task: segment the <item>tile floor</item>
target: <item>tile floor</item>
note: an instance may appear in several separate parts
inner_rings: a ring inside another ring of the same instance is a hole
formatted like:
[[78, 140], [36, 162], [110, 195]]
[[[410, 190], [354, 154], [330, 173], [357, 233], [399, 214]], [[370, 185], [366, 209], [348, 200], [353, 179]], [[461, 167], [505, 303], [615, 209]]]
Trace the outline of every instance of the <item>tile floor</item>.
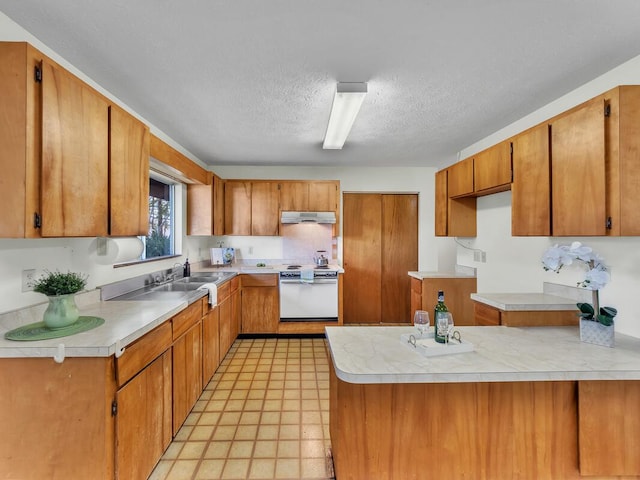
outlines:
[[265, 339], [237, 339], [189, 416], [151, 475], [149, 480], [278, 479], [333, 479], [333, 468], [330, 456], [329, 417], [329, 372], [324, 338], [269, 338]]

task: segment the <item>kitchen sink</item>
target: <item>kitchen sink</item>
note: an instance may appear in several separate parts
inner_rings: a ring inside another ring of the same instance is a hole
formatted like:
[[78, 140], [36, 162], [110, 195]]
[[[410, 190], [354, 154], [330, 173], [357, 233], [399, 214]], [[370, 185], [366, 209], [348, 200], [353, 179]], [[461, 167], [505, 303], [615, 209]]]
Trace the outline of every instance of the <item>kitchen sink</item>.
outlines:
[[196, 290], [206, 282], [190, 282], [186, 283], [182, 282], [175, 282], [159, 286], [152, 287], [151, 291], [156, 292], [169, 292], [180, 291], [180, 292]]
[[173, 284], [190, 284], [197, 283], [195, 284], [210, 283], [214, 283], [219, 280], [225, 278], [224, 274], [220, 275], [221, 274], [213, 274], [215, 275], [185, 277], [178, 280]]

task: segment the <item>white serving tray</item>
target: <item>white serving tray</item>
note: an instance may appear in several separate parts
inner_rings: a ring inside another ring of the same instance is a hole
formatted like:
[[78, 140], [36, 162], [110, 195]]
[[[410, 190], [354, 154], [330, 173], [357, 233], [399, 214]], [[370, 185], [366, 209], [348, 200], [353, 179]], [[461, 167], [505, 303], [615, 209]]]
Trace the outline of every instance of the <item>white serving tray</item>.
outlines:
[[[460, 344], [456, 339], [447, 344], [439, 343], [435, 341], [433, 333], [429, 333], [422, 337], [416, 334], [412, 334], [407, 333], [400, 336], [401, 343], [410, 349], [422, 355], [427, 357], [444, 355], [462, 353], [474, 351], [474, 345], [470, 342], [464, 340], [463, 338]], [[415, 347], [410, 340], [410, 336], [412, 335], [415, 337], [416, 341]]]

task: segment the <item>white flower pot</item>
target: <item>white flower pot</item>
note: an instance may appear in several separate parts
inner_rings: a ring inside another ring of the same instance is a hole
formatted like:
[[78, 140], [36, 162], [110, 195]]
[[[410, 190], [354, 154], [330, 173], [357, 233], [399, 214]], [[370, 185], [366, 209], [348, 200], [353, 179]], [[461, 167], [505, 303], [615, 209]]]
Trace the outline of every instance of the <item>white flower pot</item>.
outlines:
[[606, 326], [596, 321], [580, 319], [580, 338], [582, 342], [609, 347], [614, 347], [615, 343], [614, 325]]

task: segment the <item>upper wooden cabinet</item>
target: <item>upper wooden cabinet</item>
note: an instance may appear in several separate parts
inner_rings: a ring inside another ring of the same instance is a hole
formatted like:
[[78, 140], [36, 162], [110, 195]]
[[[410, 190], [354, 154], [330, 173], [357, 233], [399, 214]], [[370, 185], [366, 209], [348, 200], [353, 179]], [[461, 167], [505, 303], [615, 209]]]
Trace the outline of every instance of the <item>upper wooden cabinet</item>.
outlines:
[[251, 235], [277, 236], [279, 232], [279, 183], [266, 181], [264, 182], [253, 182], [251, 186]]
[[597, 98], [551, 122], [551, 141], [552, 163], [551, 173], [552, 195], [552, 232], [553, 236], [598, 235], [606, 235], [605, 131], [605, 102], [603, 98]]
[[332, 211], [337, 212], [339, 200], [339, 181], [281, 181], [280, 184], [281, 189], [280, 194], [280, 209], [283, 211]]
[[149, 135], [146, 127], [75, 76], [26, 43], [22, 42], [0, 42], [0, 93], [3, 99], [3, 106], [0, 112], [0, 143], [4, 151], [0, 161], [3, 173], [0, 183], [5, 199], [0, 207], [0, 237], [32, 238], [47, 237], [76, 237], [118, 235], [134, 235], [145, 233], [148, 213], [148, 177]]
[[187, 235], [224, 235], [224, 181], [214, 174], [212, 174], [208, 184], [187, 184]]
[[504, 141], [485, 150], [473, 156], [474, 182], [474, 191], [478, 194], [484, 195], [510, 189], [512, 179], [511, 146], [510, 141]]
[[109, 110], [109, 193], [110, 197], [109, 220], [109, 234], [115, 236], [129, 236], [144, 235], [148, 234], [149, 214], [149, 169], [150, 139], [149, 128], [127, 112], [115, 105], [110, 105]]
[[447, 185], [447, 169], [436, 172], [435, 178], [435, 236], [447, 236], [447, 224], [448, 210], [447, 206], [448, 202]]
[[471, 237], [476, 236], [477, 227], [476, 216], [476, 198], [469, 196], [458, 198], [449, 198], [447, 178], [449, 174], [449, 168], [436, 173], [435, 182], [435, 190], [436, 194], [435, 207], [435, 236], [450, 236]]
[[225, 185], [225, 216], [225, 235], [278, 235], [279, 217], [279, 197], [278, 182], [262, 181], [256, 181], [226, 180]]
[[549, 126], [545, 123], [523, 132], [512, 139], [513, 153], [512, 214], [512, 236], [551, 236], [551, 216]]
[[448, 193], [449, 198], [465, 195], [474, 194], [474, 163], [473, 158], [468, 158], [450, 166], [448, 169], [448, 177], [447, 181]]

